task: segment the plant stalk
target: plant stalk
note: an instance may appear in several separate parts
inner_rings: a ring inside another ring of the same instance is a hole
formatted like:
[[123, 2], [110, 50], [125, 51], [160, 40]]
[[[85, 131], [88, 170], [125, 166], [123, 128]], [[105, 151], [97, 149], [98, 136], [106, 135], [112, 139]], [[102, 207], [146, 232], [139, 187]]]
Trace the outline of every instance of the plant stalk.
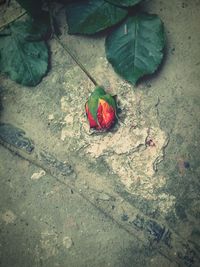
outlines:
[[83, 65], [75, 56], [70, 50], [68, 47], [63, 44], [59, 37], [55, 34], [54, 37], [57, 41], [62, 47], [70, 56], [81, 69], [87, 76], [96, 87], [99, 84], [96, 81], [87, 70]]
[[63, 44], [63, 43], [57, 35], [55, 29], [53, 19], [53, 15], [51, 3], [52, 2], [48, 1], [48, 5], [50, 21], [52, 33], [53, 36], [60, 45], [74, 61], [86, 75], [91, 81], [95, 86], [98, 86], [98, 83], [96, 81], [89, 72], [84, 66], [71, 51], [67, 46]]
[[7, 22], [1, 25], [0, 26], [0, 31], [2, 31], [5, 27], [14, 22], [26, 14], [26, 11], [23, 12], [14, 18]]

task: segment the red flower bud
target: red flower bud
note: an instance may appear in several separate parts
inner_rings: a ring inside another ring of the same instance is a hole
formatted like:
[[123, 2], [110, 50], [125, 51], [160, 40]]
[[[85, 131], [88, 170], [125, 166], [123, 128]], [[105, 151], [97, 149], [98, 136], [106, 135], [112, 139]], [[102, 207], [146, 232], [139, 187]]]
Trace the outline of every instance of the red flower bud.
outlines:
[[90, 128], [93, 128], [97, 130], [107, 130], [112, 127], [116, 119], [116, 105], [115, 100], [111, 95], [106, 93], [103, 88], [99, 87], [97, 87], [91, 95], [88, 100], [85, 106], [86, 114], [89, 122]]

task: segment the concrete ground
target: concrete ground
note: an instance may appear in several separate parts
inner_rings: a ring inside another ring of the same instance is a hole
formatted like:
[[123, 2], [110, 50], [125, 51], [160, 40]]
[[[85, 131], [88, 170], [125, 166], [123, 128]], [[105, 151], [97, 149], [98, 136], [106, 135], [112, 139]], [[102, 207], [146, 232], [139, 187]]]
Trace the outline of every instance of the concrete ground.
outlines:
[[[1, 113], [1, 122], [11, 124], [25, 131], [27, 137], [33, 140], [36, 150], [50, 153], [55, 159], [72, 166], [72, 172], [65, 178], [59, 178], [59, 168], [54, 165], [53, 170], [33, 157], [20, 157], [0, 145], [0, 266], [5, 267], [43, 266], [47, 267], [99, 267], [110, 266], [114, 267], [167, 266], [200, 266], [199, 257], [200, 232], [199, 228], [200, 212], [199, 178], [200, 170], [199, 144], [200, 128], [199, 112], [200, 108], [200, 47], [200, 0], [187, 1], [175, 0], [144, 1], [144, 9], [149, 12], [159, 14], [165, 25], [167, 43], [164, 62], [157, 73], [142, 80], [134, 87], [124, 81], [115, 74], [105, 57], [104, 44], [104, 36], [94, 37], [68, 36], [66, 28], [63, 28], [62, 41], [67, 44], [99, 82], [113, 95], [117, 94], [121, 110], [119, 122], [110, 133], [94, 134], [89, 130], [84, 111], [84, 105], [93, 86], [84, 74], [66, 54], [55, 40], [50, 40], [51, 54], [51, 69], [39, 85], [33, 88], [29, 88], [16, 84], [4, 75], [0, 75]], [[146, 146], [147, 139], [152, 139], [156, 146]]]

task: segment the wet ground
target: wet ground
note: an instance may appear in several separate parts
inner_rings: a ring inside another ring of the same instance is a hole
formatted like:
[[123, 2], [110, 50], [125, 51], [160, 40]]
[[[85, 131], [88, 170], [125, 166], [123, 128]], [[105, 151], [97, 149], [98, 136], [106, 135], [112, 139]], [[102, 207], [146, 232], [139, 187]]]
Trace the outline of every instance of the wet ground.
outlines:
[[[121, 110], [120, 121], [110, 133], [97, 134], [90, 133], [84, 112], [84, 106], [89, 91], [93, 90], [93, 86], [82, 72], [64, 52], [55, 39], [50, 42], [52, 54], [51, 70], [37, 87], [29, 88], [16, 84], [3, 75], [0, 76], [1, 98], [2, 105], [1, 114], [1, 123], [8, 123], [25, 131], [27, 137], [33, 140], [36, 152], [28, 156], [22, 153], [20, 157], [10, 151], [4, 146], [0, 146], [0, 175], [1, 179], [0, 194], [0, 267], [12, 266], [21, 267], [25, 266], [96, 267], [111, 266], [115, 267], [164, 266], [199, 266], [200, 236], [199, 225], [200, 215], [199, 176], [200, 172], [199, 151], [200, 121], [199, 117], [200, 105], [199, 89], [200, 85], [200, 34], [199, 29], [200, 0], [183, 1], [174, 0], [169, 2], [163, 1], [149, 1], [144, 3], [145, 9], [150, 12], [159, 14], [165, 24], [167, 43], [163, 65], [155, 75], [145, 78], [135, 87], [131, 86], [115, 74], [105, 58], [104, 37], [89, 38], [77, 36], [68, 36], [65, 29], [62, 38], [90, 71], [113, 95], [117, 94]], [[54, 162], [61, 162], [61, 165], [39, 159], [36, 155], [41, 155], [41, 151], [54, 157]], [[63, 166], [71, 164], [71, 171], [66, 177], [61, 175]], [[155, 145], [148, 145], [151, 139]]]

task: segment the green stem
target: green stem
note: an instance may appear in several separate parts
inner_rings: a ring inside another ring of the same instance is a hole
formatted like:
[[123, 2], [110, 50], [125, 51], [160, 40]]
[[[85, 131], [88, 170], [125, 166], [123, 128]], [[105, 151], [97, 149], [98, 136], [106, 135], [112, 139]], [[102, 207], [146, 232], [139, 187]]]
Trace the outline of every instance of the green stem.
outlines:
[[81, 69], [93, 83], [96, 87], [98, 84], [96, 81], [87, 70], [82, 64], [75, 56], [70, 50], [67, 46], [66, 47], [55, 33], [54, 37], [57, 41], [62, 47], [70, 56]]
[[74, 61], [86, 75], [92, 82], [95, 86], [98, 86], [98, 83], [96, 81], [89, 72], [77, 58], [66, 45], [63, 44], [63, 43], [57, 35], [55, 30], [54, 29], [53, 14], [52, 10], [51, 3], [52, 2], [48, 1], [48, 5], [49, 11], [50, 21], [52, 33], [54, 37], [56, 40], [60, 45]]
[[26, 14], [26, 11], [23, 12], [14, 18], [7, 22], [1, 25], [0, 26], [0, 31], [1, 31], [10, 24], [17, 20]]

